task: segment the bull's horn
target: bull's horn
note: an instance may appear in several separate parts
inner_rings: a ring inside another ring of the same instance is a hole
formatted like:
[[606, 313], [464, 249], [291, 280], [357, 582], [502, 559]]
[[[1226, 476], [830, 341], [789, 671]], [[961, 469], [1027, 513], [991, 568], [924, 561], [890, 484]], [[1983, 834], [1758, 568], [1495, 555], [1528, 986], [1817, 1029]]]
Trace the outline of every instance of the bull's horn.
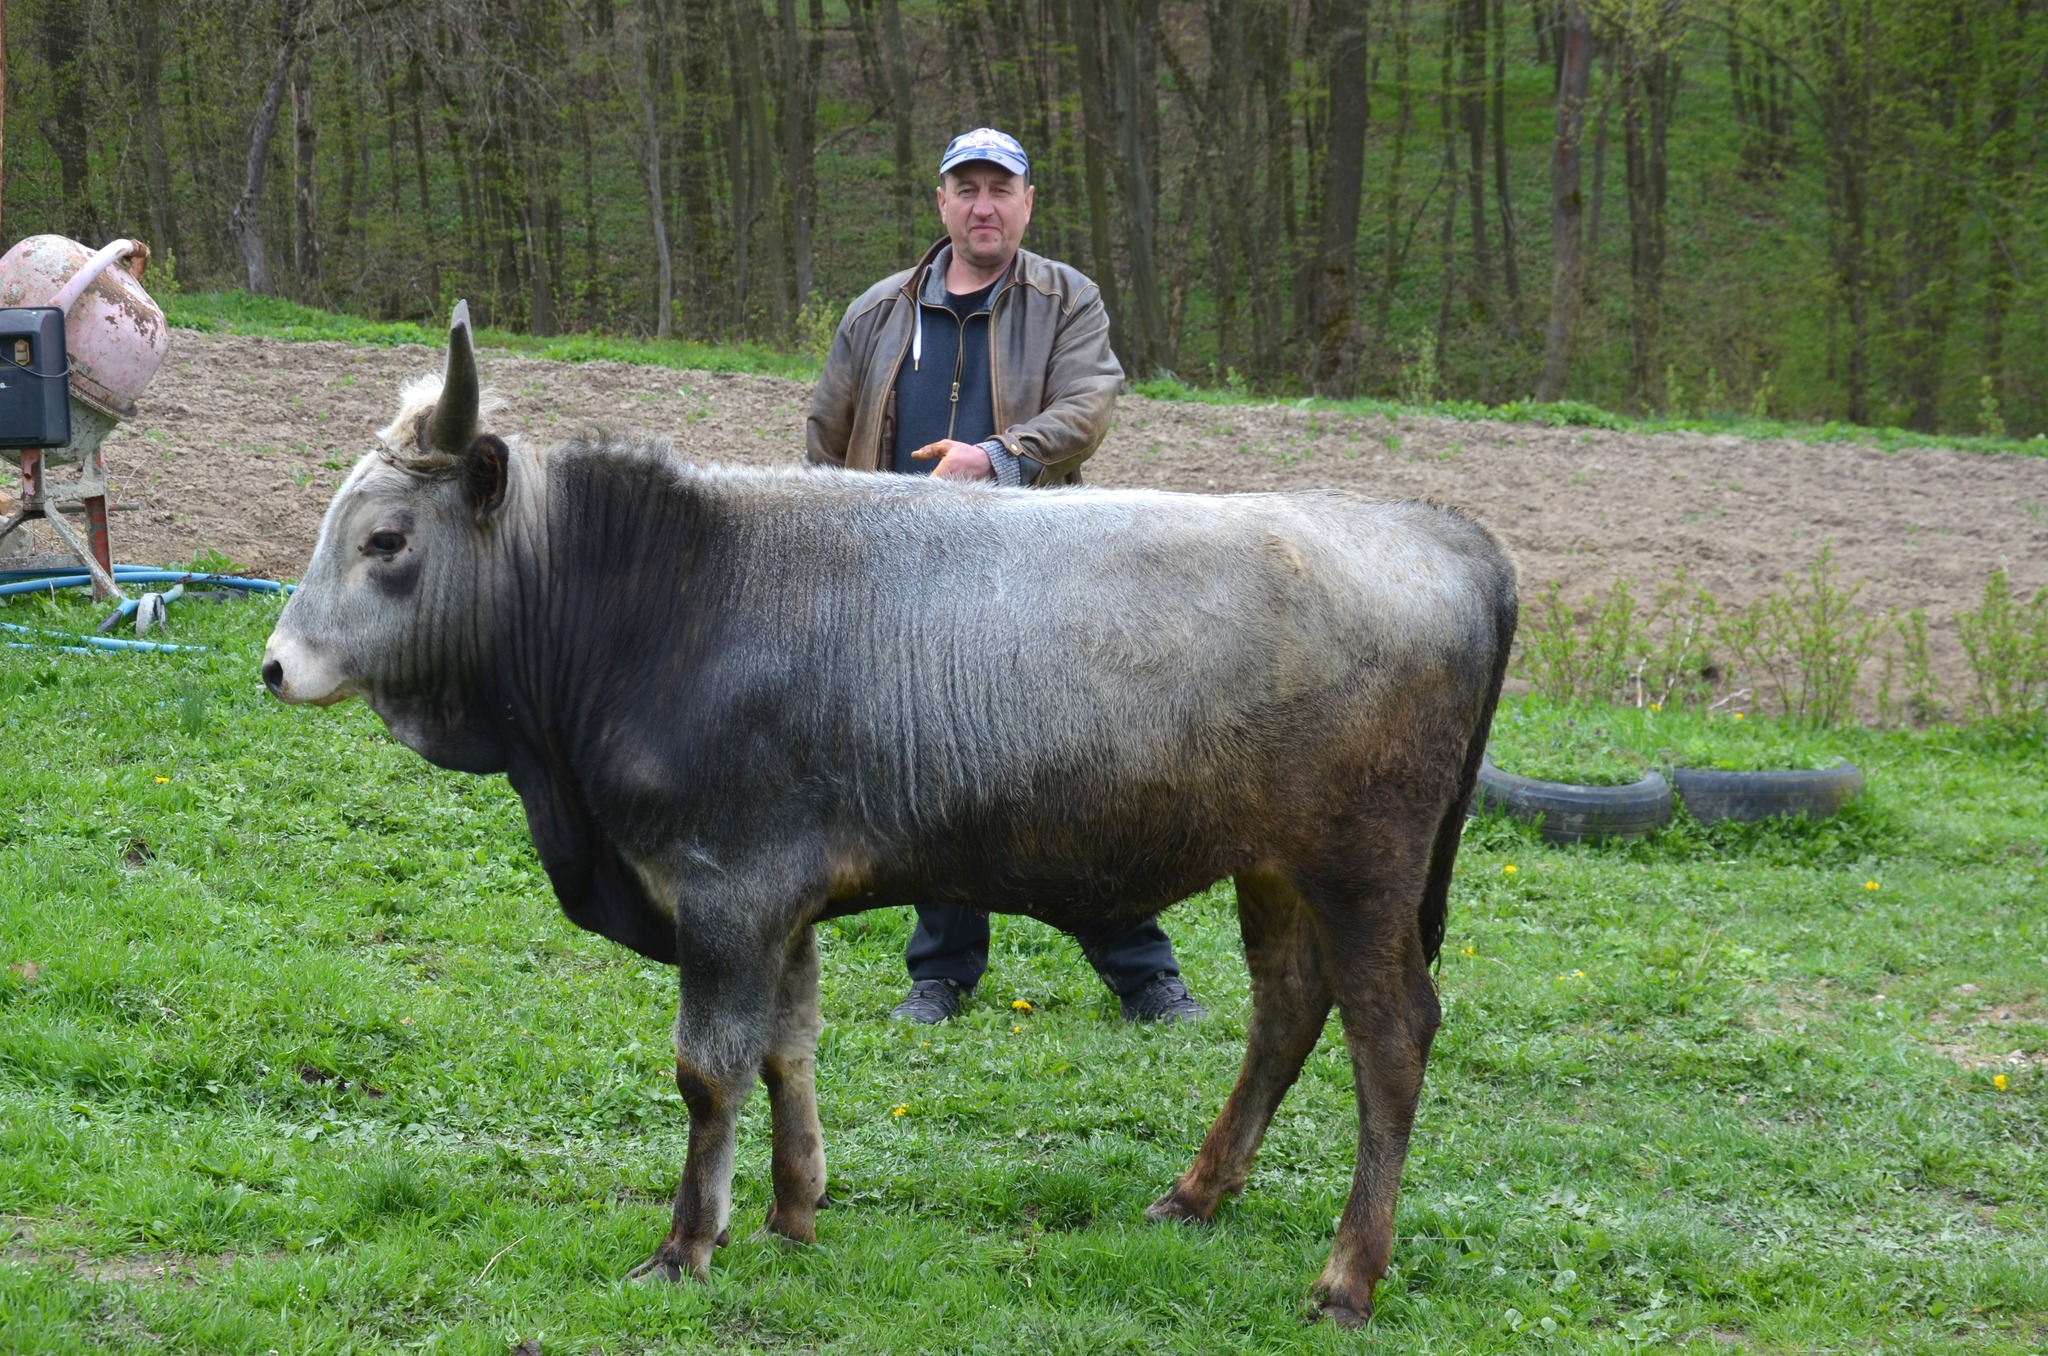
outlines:
[[466, 300], [456, 302], [452, 316], [448, 353], [442, 390], [434, 409], [428, 431], [428, 441], [434, 449], [452, 455], [462, 455], [475, 437], [479, 418], [480, 388]]

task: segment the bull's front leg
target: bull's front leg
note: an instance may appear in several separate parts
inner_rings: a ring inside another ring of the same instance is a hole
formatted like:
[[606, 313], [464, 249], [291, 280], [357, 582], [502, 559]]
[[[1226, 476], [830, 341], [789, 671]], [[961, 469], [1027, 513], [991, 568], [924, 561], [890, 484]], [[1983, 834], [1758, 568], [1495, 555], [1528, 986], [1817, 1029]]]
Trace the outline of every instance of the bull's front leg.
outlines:
[[675, 1198], [671, 1230], [647, 1261], [630, 1273], [630, 1278], [708, 1279], [710, 1254], [727, 1240], [737, 1119], [770, 1043], [782, 956], [780, 946], [743, 940], [732, 918], [724, 918], [700, 927], [682, 926], [681, 995], [675, 1029], [676, 1081], [689, 1114], [690, 1128], [685, 1164]]

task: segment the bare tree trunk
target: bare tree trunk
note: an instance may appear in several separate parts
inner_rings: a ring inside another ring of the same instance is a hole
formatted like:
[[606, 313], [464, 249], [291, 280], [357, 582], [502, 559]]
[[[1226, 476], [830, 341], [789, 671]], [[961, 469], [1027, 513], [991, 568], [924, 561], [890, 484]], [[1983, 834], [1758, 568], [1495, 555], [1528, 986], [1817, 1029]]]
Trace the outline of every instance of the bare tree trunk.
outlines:
[[915, 260], [921, 252], [916, 234], [916, 176], [913, 161], [912, 121], [913, 103], [911, 73], [903, 36], [899, 0], [879, 0], [893, 102], [894, 197], [898, 222], [899, 256], [906, 264]]
[[249, 133], [249, 146], [241, 195], [229, 212], [228, 227], [242, 258], [249, 290], [258, 295], [275, 295], [261, 221], [261, 208], [266, 184], [270, 152], [297, 47], [295, 10], [288, 10], [282, 18], [280, 40], [270, 76]]
[[[424, 129], [424, 81], [419, 53], [415, 51], [410, 54], [407, 79], [420, 223], [428, 267], [428, 304], [437, 306], [440, 299], [439, 259], [433, 222]], [[396, 161], [396, 140], [391, 143], [391, 158]]]
[[795, 300], [798, 311], [808, 304], [812, 274], [811, 243], [813, 207], [811, 105], [812, 97], [799, 33], [795, 0], [777, 0], [784, 171], [789, 189], [792, 257]]
[[1677, 75], [1668, 44], [1670, 36], [1660, 27], [1627, 35], [1622, 53], [1624, 138], [1630, 226], [1631, 310], [1630, 331], [1630, 396], [1642, 408], [1661, 409], [1666, 395], [1661, 365], [1663, 274], [1666, 251], [1667, 134]]
[[2016, 159], [2021, 84], [2026, 61], [2023, 43], [2031, 0], [2007, 0], [1993, 16], [1988, 133], [1981, 148], [1989, 206], [1983, 330], [1983, 376], [1989, 380], [1994, 397], [2004, 404], [2015, 394], [2008, 370], [2006, 347], [2007, 320], [2015, 295], [2014, 259], [2019, 246], [2015, 237]]
[[650, 204], [650, 217], [657, 269], [655, 337], [666, 340], [671, 337], [674, 305], [673, 262], [668, 239], [666, 200], [662, 184], [662, 148], [653, 90], [654, 84], [649, 62], [646, 27], [656, 21], [650, 0], [643, 0], [632, 28], [632, 58], [644, 153], [644, 172]]
[[1396, 103], [1396, 126], [1392, 141], [1391, 160], [1382, 195], [1384, 210], [1384, 233], [1381, 277], [1376, 301], [1375, 344], [1383, 360], [1390, 330], [1392, 301], [1404, 268], [1407, 242], [1401, 229], [1401, 220], [1406, 143], [1414, 122], [1414, 99], [1411, 84], [1411, 53], [1413, 37], [1412, 0], [1401, 0], [1394, 28]]
[[1367, 126], [1369, 66], [1366, 0], [1337, 0], [1328, 7], [1328, 54], [1326, 60], [1329, 107], [1319, 223], [1315, 353], [1312, 387], [1320, 395], [1347, 396], [1355, 393], [1357, 381], [1356, 304], [1358, 263], [1357, 246]]
[[1088, 203], [1093, 278], [1101, 292], [1110, 321], [1112, 349], [1123, 359], [1132, 359], [1131, 337], [1119, 293], [1112, 243], [1107, 179], [1114, 122], [1105, 71], [1105, 27], [1102, 6], [1097, 0], [1074, 0], [1076, 46], [1082, 99], [1084, 180]]
[[1544, 364], [1534, 395], [1538, 401], [1559, 401], [1566, 389], [1582, 285], [1580, 278], [1584, 204], [1581, 192], [1581, 160], [1586, 104], [1590, 89], [1592, 36], [1583, 0], [1570, 0], [1561, 39], [1563, 47], [1563, 74], [1557, 97], [1556, 128], [1552, 157], [1553, 287]]
[[1503, 0], [1492, 0], [1493, 75], [1491, 100], [1495, 199], [1499, 222], [1503, 277], [1507, 306], [1508, 334], [1518, 342], [1522, 332], [1522, 292], [1517, 253], [1517, 234], [1509, 188], [1508, 157], [1506, 134], [1506, 63], [1507, 35]]
[[102, 233], [98, 210], [91, 197], [89, 74], [90, 53], [87, 49], [87, 6], [74, 0], [59, 0], [42, 8], [35, 29], [39, 53], [49, 73], [52, 111], [42, 129], [58, 161], [63, 207], [64, 229], [75, 239], [97, 248]]
[[1440, 235], [1441, 290], [1436, 321], [1433, 365], [1437, 385], [1426, 394], [1433, 399], [1447, 394], [1448, 345], [1456, 283], [1455, 229], [1458, 211], [1459, 185], [1457, 157], [1457, 120], [1453, 62], [1458, 24], [1455, 12], [1447, 12], [1440, 61], [1439, 117], [1443, 148], [1443, 179], [1448, 190]]
[[294, 63], [291, 85], [293, 117], [294, 169], [293, 191], [294, 209], [293, 261], [298, 290], [303, 299], [317, 299], [321, 283], [314, 189], [315, 156], [317, 147], [317, 130], [314, 120], [310, 72], [303, 58]]
[[[1616, 63], [1610, 45], [1607, 55], [1603, 97], [1597, 117], [1594, 138], [1594, 162], [1586, 275], [1589, 283], [1596, 268], [1603, 239], [1605, 219], [1605, 191], [1609, 121], [1615, 99]], [[1596, 40], [1596, 47], [1603, 44]]]
[[137, 0], [133, 13], [136, 66], [136, 88], [138, 119], [142, 135], [152, 243], [175, 259], [178, 246], [175, 205], [170, 184], [169, 164], [161, 102], [162, 44], [159, 13], [162, 0]]
[[1161, 306], [1156, 258], [1157, 208], [1153, 170], [1146, 157], [1144, 122], [1139, 102], [1156, 103], [1156, 93], [1141, 83], [1142, 66], [1134, 10], [1142, 0], [1108, 0], [1112, 92], [1116, 114], [1119, 189], [1125, 205], [1132, 288], [1138, 324], [1138, 341], [1134, 359], [1138, 376], [1149, 377], [1167, 367], [1171, 354]]
[[1492, 312], [1492, 260], [1485, 198], [1486, 76], [1486, 0], [1459, 0], [1456, 16], [1460, 37], [1459, 104], [1467, 138], [1467, 196], [1471, 220], [1473, 267], [1471, 292], [1474, 314], [1483, 316]]

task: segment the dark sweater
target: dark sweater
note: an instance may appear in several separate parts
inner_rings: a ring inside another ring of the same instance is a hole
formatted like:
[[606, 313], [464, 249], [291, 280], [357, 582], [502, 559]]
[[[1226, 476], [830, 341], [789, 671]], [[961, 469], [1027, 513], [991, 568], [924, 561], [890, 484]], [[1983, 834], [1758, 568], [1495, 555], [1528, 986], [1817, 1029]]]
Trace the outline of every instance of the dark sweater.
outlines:
[[912, 452], [944, 438], [976, 445], [995, 435], [989, 352], [989, 305], [1000, 282], [968, 294], [945, 293], [945, 305], [920, 302], [921, 354], [902, 363], [896, 382], [896, 432], [889, 469], [907, 474], [931, 474], [940, 459], [912, 460]]

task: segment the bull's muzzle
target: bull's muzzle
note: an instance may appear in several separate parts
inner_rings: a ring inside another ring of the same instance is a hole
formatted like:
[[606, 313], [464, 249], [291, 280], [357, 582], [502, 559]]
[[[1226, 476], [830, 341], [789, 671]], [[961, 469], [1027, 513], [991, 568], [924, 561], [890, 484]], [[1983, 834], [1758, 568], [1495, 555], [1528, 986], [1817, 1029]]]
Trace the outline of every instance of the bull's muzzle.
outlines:
[[355, 694], [332, 665], [321, 661], [318, 654], [274, 633], [266, 647], [260, 673], [264, 685], [278, 699], [291, 704], [331, 705]]

